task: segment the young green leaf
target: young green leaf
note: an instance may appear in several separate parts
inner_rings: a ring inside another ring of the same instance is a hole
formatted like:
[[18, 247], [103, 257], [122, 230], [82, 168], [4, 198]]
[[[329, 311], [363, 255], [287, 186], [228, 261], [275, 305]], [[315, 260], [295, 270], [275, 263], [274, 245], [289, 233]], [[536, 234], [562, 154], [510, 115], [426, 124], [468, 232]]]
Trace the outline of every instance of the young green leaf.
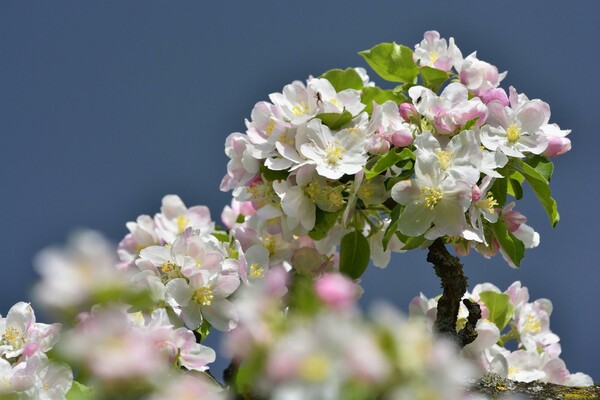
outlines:
[[553, 172], [554, 167], [552, 162], [540, 155], [537, 155], [525, 160], [525, 162], [532, 167], [542, 176], [550, 183]]
[[376, 176], [377, 176], [398, 162], [409, 158], [414, 160], [415, 156], [413, 152], [407, 148], [404, 148], [402, 151], [398, 152], [398, 148], [392, 148], [391, 150], [379, 157], [375, 163], [370, 170], [365, 171], [365, 179], [371, 179]]
[[503, 293], [499, 293], [492, 291], [484, 291], [480, 293], [480, 298], [488, 309], [490, 313], [488, 319], [496, 325], [501, 332], [504, 329], [510, 320], [514, 310], [513, 304], [510, 304], [510, 299], [508, 295]]
[[378, 104], [382, 104], [389, 100], [391, 100], [399, 104], [403, 103], [407, 101], [406, 97], [400, 93], [396, 93], [391, 90], [386, 90], [376, 87], [366, 87], [362, 89], [361, 102], [366, 105], [365, 111], [371, 115], [373, 108], [373, 100]]
[[355, 230], [347, 234], [342, 238], [340, 248], [340, 271], [353, 279], [357, 279], [361, 277], [368, 265], [370, 257], [370, 248], [367, 240], [360, 231]]
[[506, 254], [516, 267], [519, 267], [525, 253], [525, 248], [523, 242], [510, 233], [505, 226], [503, 222], [500, 220], [491, 225], [494, 235], [505, 254]]
[[96, 399], [96, 397], [93, 389], [74, 380], [70, 389], [65, 396], [66, 400], [91, 400]]
[[376, 73], [384, 79], [393, 82], [412, 83], [420, 72], [413, 59], [413, 52], [410, 48], [394, 43], [380, 43], [369, 50], [358, 52], [367, 62]]
[[337, 69], [333, 69], [328, 71], [321, 75], [321, 78], [327, 79], [333, 86], [337, 93], [347, 89], [354, 89], [359, 90], [363, 88], [363, 83], [361, 78], [354, 68], [348, 68], [345, 70]]
[[316, 115], [315, 119], [316, 118], [320, 119], [324, 125], [326, 125], [332, 130], [338, 130], [351, 121], [352, 117], [351, 113], [347, 111], [343, 111], [342, 113], [323, 113]]
[[259, 168], [261, 174], [263, 178], [264, 179], [270, 182], [272, 182], [278, 180], [284, 180], [288, 178], [289, 172], [284, 170], [272, 170], [267, 167], [263, 164], [261, 164]]
[[335, 212], [326, 212], [317, 207], [316, 212], [316, 220], [314, 228], [308, 233], [309, 237], [315, 240], [320, 240], [325, 238], [337, 220], [342, 211], [342, 210]]
[[420, 72], [422, 80], [424, 85], [433, 91], [437, 92], [448, 78], [448, 73], [442, 70], [426, 66], [420, 68]]
[[391, 239], [397, 230], [398, 224], [398, 220], [401, 212], [404, 206], [398, 203], [394, 208], [390, 214], [390, 222], [384, 234], [382, 242], [383, 247], [384, 251], [387, 251], [387, 247]]
[[[533, 167], [519, 159], [513, 159], [513, 167], [522, 174], [533, 190], [540, 203], [547, 213], [551, 221], [552, 226], [555, 227], [559, 221], [560, 217], [557, 208], [556, 201], [551, 196], [551, 191], [549, 186], [549, 182], [542, 173], [548, 176], [549, 166], [544, 164], [540, 166], [539, 164]], [[538, 170], [538, 167], [542, 172], [541, 174]]]

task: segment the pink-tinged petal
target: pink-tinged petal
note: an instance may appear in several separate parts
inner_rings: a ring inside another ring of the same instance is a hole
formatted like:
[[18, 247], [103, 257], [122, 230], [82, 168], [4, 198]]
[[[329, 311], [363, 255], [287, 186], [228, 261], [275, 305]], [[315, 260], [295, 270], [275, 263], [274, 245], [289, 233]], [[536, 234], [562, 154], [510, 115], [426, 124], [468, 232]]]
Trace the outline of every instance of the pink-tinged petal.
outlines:
[[[177, 278], [170, 281], [166, 284], [167, 296], [170, 300], [172, 299], [178, 306], [182, 307], [186, 307], [190, 301], [193, 293], [193, 290], [187, 283], [183, 278]], [[171, 301], [168, 302], [171, 303]]]
[[185, 205], [178, 195], [167, 195], [163, 197], [162, 202], [161, 213], [167, 217], [168, 219], [172, 219], [185, 213], [186, 213], [187, 209]]
[[214, 362], [216, 358], [216, 354], [214, 350], [208, 347], [204, 346], [200, 344], [194, 343], [194, 345], [189, 348], [184, 352], [180, 352], [180, 359], [181, 365], [191, 370], [206, 371], [208, 368], [207, 364]]
[[237, 310], [234, 304], [228, 300], [224, 299], [214, 299], [210, 306], [203, 307], [203, 313], [208, 322], [216, 329], [222, 331], [229, 331], [233, 329], [237, 326], [238, 318]]
[[6, 325], [16, 327], [24, 334], [35, 321], [35, 316], [32, 308], [29, 303], [21, 302], [14, 304], [8, 312], [6, 319]]
[[516, 114], [516, 117], [520, 122], [523, 132], [536, 133], [542, 126], [547, 124], [550, 117], [550, 109], [548, 104], [540, 100], [531, 100], [519, 108]]
[[164, 263], [171, 260], [171, 252], [168, 247], [160, 246], [152, 246], [144, 248], [140, 253], [140, 257], [144, 259], [149, 260], [157, 266], [159, 266]]
[[571, 149], [571, 140], [565, 137], [560, 137], [555, 136], [555, 137], [548, 137], [548, 143], [547, 147], [542, 154], [546, 157], [553, 157], [561, 155], [565, 153]]
[[240, 279], [235, 275], [220, 275], [217, 280], [215, 285], [211, 288], [213, 295], [217, 298], [224, 298], [229, 296], [239, 287], [240, 283]]

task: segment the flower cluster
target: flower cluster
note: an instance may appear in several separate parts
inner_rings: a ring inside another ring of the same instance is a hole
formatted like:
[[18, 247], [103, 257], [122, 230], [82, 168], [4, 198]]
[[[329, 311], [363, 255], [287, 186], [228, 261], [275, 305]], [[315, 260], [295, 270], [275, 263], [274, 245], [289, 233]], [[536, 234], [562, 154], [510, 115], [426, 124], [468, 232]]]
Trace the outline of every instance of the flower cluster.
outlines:
[[36, 322], [35, 314], [29, 303], [20, 302], [11, 307], [5, 319], [0, 314], [0, 397], [4, 398], [12, 396], [27, 399], [54, 400], [63, 399], [72, 385], [73, 375], [71, 368], [63, 364], [51, 362], [46, 354], [56, 344], [61, 327], [58, 323], [50, 325]]
[[457, 358], [454, 347], [444, 341], [436, 341], [421, 323], [408, 321], [390, 307], [382, 305], [376, 308], [370, 317], [362, 316], [355, 304], [360, 288], [348, 278], [337, 273], [328, 273], [313, 281], [300, 275], [287, 275], [283, 270], [273, 269], [260, 284], [245, 289], [236, 300], [244, 311], [239, 327], [229, 334], [225, 342], [226, 348], [239, 368], [236, 385], [266, 398], [281, 400], [312, 398], [326, 399], [355, 398], [373, 398], [392, 399], [405, 398], [462, 399], [468, 379], [474, 371], [468, 361]]
[[472, 54], [465, 58], [452, 39], [448, 43], [432, 30], [414, 49], [386, 42], [360, 53], [379, 75], [388, 81], [405, 83], [391, 91], [374, 86], [362, 68], [329, 71], [318, 78], [310, 77], [305, 83], [296, 81], [284, 87], [283, 92], [270, 94], [270, 101], [256, 103], [244, 133], [233, 133], [227, 138], [225, 151], [229, 158], [228, 171], [221, 184], [221, 190], [232, 190], [236, 200], [249, 202], [256, 211], [254, 224], [260, 231], [276, 232], [286, 238], [308, 235], [319, 241], [329, 232], [336, 237], [360, 232], [359, 245], [381, 267], [388, 263], [390, 250], [410, 249], [442, 237], [466, 252], [473, 248], [487, 256], [500, 251], [511, 266], [518, 266], [526, 249], [538, 246], [540, 236], [525, 224], [521, 215], [512, 213], [513, 203], [507, 202], [507, 195], [521, 199], [523, 182], [528, 181], [555, 225], [559, 219], [548, 185], [553, 166], [548, 159], [570, 150], [569, 131], [550, 123], [550, 107], [539, 99], [530, 100], [512, 87], [507, 91], [499, 86], [506, 74]]
[[[589, 386], [594, 383], [589, 376], [582, 373], [571, 374], [567, 369], [564, 361], [559, 358], [561, 351], [559, 337], [550, 330], [550, 316], [552, 312], [552, 303], [547, 299], [538, 299], [529, 303], [529, 290], [517, 281], [512, 284], [503, 293], [491, 283], [477, 284], [471, 293], [466, 293], [464, 297], [479, 304], [482, 311], [482, 319], [478, 322], [476, 329], [478, 334], [477, 339], [462, 350], [463, 356], [474, 361], [482, 372], [492, 372], [516, 381], [530, 382], [535, 380], [570, 386]], [[415, 319], [425, 319], [430, 329], [437, 315], [437, 299], [429, 299], [422, 294], [412, 300], [410, 306], [410, 318]], [[469, 311], [461, 304], [458, 326], [464, 325]], [[508, 349], [511, 343], [516, 343], [514, 352]]]

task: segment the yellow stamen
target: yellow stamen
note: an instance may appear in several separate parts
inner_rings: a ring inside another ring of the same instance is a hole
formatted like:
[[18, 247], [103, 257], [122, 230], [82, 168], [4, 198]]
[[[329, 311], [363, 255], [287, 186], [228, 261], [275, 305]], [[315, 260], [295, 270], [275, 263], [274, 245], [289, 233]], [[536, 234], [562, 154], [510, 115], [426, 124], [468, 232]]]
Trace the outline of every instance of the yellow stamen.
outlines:
[[447, 170], [447, 169], [454, 158], [454, 154], [450, 151], [448, 150], [444, 150], [436, 149], [435, 153], [438, 157], [440, 161], [441, 169], [443, 170]]
[[521, 128], [513, 124], [511, 124], [506, 130], [506, 132], [507, 138], [510, 143], [514, 143], [518, 141], [521, 135]]
[[489, 213], [495, 213], [495, 211], [494, 207], [499, 205], [497, 201], [494, 198], [491, 192], [488, 192], [487, 197], [477, 202], [477, 206], [481, 209], [488, 212]]
[[187, 227], [189, 222], [189, 219], [184, 216], [178, 216], [176, 219], [177, 224], [179, 232], [180, 235]]
[[523, 330], [528, 333], [535, 334], [540, 333], [542, 329], [541, 322], [540, 320], [533, 315], [529, 314], [525, 323], [524, 328]]
[[193, 292], [192, 299], [192, 300], [201, 305], [207, 306], [211, 304], [214, 299], [214, 296], [210, 287], [203, 287], [198, 289], [197, 289]]
[[338, 142], [330, 144], [326, 150], [327, 155], [326, 159], [328, 163], [332, 166], [337, 166], [340, 161], [342, 158], [345, 151], [344, 147], [340, 146]]
[[270, 121], [268, 125], [266, 126], [265, 131], [265, 132], [267, 136], [271, 136], [272, 133], [274, 129], [275, 125], [275, 121], [274, 119], [270, 119]]
[[259, 278], [263, 276], [264, 274], [264, 269], [260, 267], [261, 266], [257, 263], [253, 263], [250, 267], [250, 276], [253, 278]]
[[267, 238], [263, 239], [263, 244], [265, 248], [269, 251], [270, 255], [272, 255], [275, 253], [276, 247], [276, 241], [271, 237], [265, 237]]
[[443, 197], [443, 192], [438, 188], [426, 187], [421, 189], [421, 193], [424, 198], [425, 206], [430, 209], [433, 210], [437, 204], [441, 201]]
[[176, 264], [171, 261], [166, 261], [168, 262], [163, 263], [161, 267], [162, 272], [166, 274], [169, 274], [177, 270], [178, 268], [177, 264]]
[[430, 61], [431, 59], [431, 64], [434, 64], [439, 58], [439, 53], [433, 50], [432, 49], [429, 53]]
[[292, 108], [292, 112], [295, 116], [299, 116], [308, 113], [308, 105], [305, 103], [307, 102], [301, 102], [300, 104], [293, 107]]

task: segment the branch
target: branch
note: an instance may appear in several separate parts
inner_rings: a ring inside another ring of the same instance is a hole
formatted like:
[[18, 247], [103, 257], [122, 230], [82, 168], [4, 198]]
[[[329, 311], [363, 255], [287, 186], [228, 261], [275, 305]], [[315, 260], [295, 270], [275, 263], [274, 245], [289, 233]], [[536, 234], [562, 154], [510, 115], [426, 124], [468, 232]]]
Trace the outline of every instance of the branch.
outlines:
[[438, 237], [429, 247], [429, 252], [427, 257], [427, 261], [433, 264], [436, 275], [441, 279], [441, 284], [443, 291], [442, 297], [438, 300], [437, 316], [434, 328], [437, 334], [450, 340], [455, 343], [461, 348], [474, 341], [477, 336], [475, 328], [477, 322], [481, 317], [481, 311], [479, 305], [468, 300], [462, 301], [470, 312], [465, 327], [457, 333], [456, 330], [456, 324], [461, 300], [467, 289], [467, 278], [464, 274], [462, 265], [457, 257], [451, 255], [447, 250], [442, 240]]
[[520, 398], [535, 400], [558, 399], [596, 399], [600, 398], [600, 385], [596, 385], [587, 387], [578, 387], [564, 386], [550, 383], [532, 382], [518, 382], [503, 378], [495, 374], [485, 374], [470, 390], [470, 392], [483, 394], [495, 399], [507, 399], [512, 398], [516, 395]]

